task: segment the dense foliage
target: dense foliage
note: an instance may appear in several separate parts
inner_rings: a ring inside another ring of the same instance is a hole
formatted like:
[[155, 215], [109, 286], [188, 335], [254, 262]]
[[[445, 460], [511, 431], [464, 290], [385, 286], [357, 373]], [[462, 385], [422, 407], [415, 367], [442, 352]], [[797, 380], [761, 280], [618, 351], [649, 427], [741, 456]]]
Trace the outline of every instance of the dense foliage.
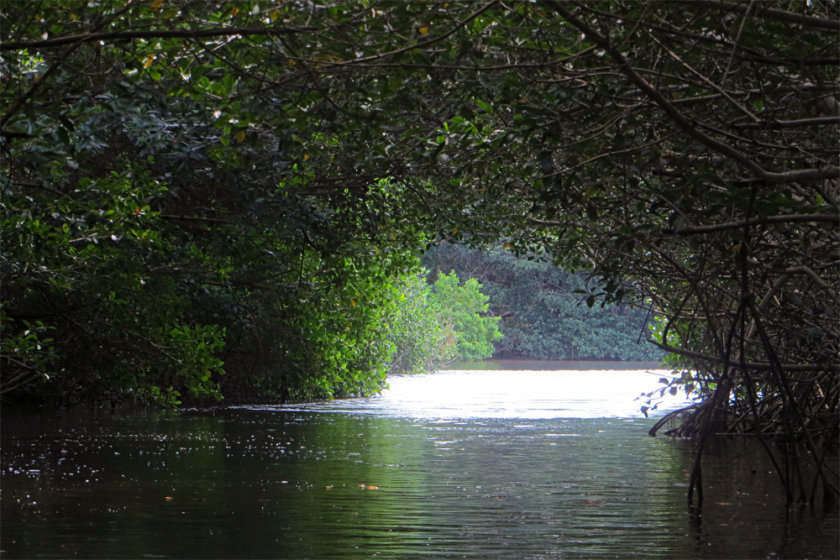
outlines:
[[473, 277], [462, 283], [453, 271], [451, 274], [439, 274], [434, 281], [425, 274], [414, 275], [403, 282], [400, 303], [395, 315], [395, 329], [389, 334], [395, 349], [390, 361], [390, 371], [396, 373], [421, 373], [435, 370], [454, 361], [480, 360], [492, 356], [495, 342], [503, 338], [498, 329], [499, 317], [488, 315], [489, 298], [481, 292], [482, 286]]
[[404, 279], [401, 289], [402, 295], [394, 317], [395, 329], [389, 334], [395, 348], [388, 367], [391, 373], [422, 373], [435, 370], [456, 359], [455, 333], [451, 324], [443, 320], [440, 306], [435, 299], [432, 288], [427, 282], [424, 274], [418, 273]]
[[[519, 254], [542, 251], [565, 266], [587, 268], [603, 280], [588, 297], [650, 302], [663, 319], [658, 344], [681, 359], [678, 365], [703, 398], [682, 431], [702, 442], [714, 431], [748, 432], [772, 449], [789, 498], [813, 499], [819, 481], [836, 496], [836, 467], [828, 459], [838, 446], [839, 357], [840, 199], [838, 156], [838, 5], [834, 3], [687, 1], [389, 2], [69, 0], [4, 4], [0, 22], [3, 221], [3, 372], [5, 388], [53, 375], [62, 391], [125, 392], [135, 385], [171, 398], [177, 390], [209, 395], [228, 382], [241, 391], [365, 391], [365, 373], [386, 351], [371, 334], [381, 332], [393, 287], [420, 245], [434, 237], [482, 243], [500, 239]], [[699, 489], [699, 455], [691, 489]], [[230, 373], [219, 379], [220, 359]]]
[[496, 342], [493, 357], [501, 359], [521, 358], [543, 360], [661, 360], [663, 351], [651, 344], [647, 324], [652, 317], [648, 310], [628, 305], [586, 305], [587, 275], [569, 273], [542, 260], [518, 258], [503, 250], [471, 250], [461, 246], [442, 244], [423, 255], [423, 264], [432, 271], [454, 270], [459, 276], [476, 278], [483, 286], [482, 291], [489, 296], [491, 314], [500, 316], [499, 330], [505, 337]]
[[439, 272], [433, 286], [433, 295], [432, 300], [440, 310], [441, 322], [445, 325], [449, 325], [454, 334], [455, 350], [455, 359], [466, 361], [477, 360], [491, 357], [494, 352], [494, 343], [504, 337], [498, 328], [500, 317], [487, 314], [490, 306], [488, 297], [481, 292], [482, 286], [475, 278], [470, 278], [461, 283], [456, 273], [452, 271], [448, 274]]
[[[404, 277], [419, 272], [417, 254], [423, 246], [423, 233], [410, 225], [399, 226], [399, 189], [394, 183], [362, 177], [340, 182], [316, 177], [315, 152], [338, 141], [286, 113], [304, 110], [297, 91], [273, 97], [274, 116], [250, 127], [265, 105], [237, 89], [237, 80], [205, 45], [155, 39], [101, 44], [95, 42], [42, 51], [8, 49], [3, 59], [3, 146], [6, 156], [2, 167], [3, 325], [2, 358], [3, 392], [65, 402], [126, 399], [172, 405], [184, 398], [217, 400], [221, 397], [299, 399], [379, 390], [402, 325], [393, 318], [400, 310]], [[65, 3], [60, 10], [23, 3], [3, 7], [4, 42], [46, 29], [55, 36], [110, 27], [142, 27], [165, 16], [172, 7], [116, 2], [104, 11], [94, 3]]]

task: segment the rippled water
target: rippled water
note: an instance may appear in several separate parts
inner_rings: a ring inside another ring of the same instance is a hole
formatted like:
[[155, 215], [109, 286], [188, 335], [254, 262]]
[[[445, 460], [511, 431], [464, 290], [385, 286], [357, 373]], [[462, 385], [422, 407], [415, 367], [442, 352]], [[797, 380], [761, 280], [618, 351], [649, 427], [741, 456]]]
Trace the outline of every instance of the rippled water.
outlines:
[[838, 552], [837, 517], [820, 517], [805, 511], [786, 515], [779, 505], [777, 482], [759, 455], [742, 446], [708, 458], [706, 468], [706, 505], [701, 518], [688, 515], [685, 503], [687, 472], [693, 455], [689, 443], [646, 436], [652, 421], [639, 414], [638, 393], [655, 388], [659, 373], [603, 371], [452, 371], [431, 375], [390, 379], [391, 388], [380, 397], [300, 406], [253, 406], [211, 411], [100, 417], [81, 415], [9, 417], [3, 424], [1, 545], [4, 558], [60, 557], [135, 558], [631, 558], [835, 558]]

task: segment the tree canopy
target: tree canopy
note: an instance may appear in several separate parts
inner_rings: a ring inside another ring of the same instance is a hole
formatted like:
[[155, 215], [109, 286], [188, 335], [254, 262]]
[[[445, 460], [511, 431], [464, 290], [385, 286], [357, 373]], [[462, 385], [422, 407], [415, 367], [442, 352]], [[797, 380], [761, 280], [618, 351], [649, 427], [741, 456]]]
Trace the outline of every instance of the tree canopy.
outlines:
[[835, 476], [825, 458], [837, 444], [840, 358], [838, 310], [840, 195], [838, 188], [838, 6], [832, 2], [629, 1], [270, 2], [266, 1], [71, 0], [11, 3], [1, 13], [2, 111], [4, 385], [12, 385], [65, 368], [56, 348], [76, 352], [73, 364], [91, 363], [82, 384], [95, 387], [106, 370], [133, 383], [164, 362], [183, 387], [212, 392], [223, 344], [226, 372], [287, 363], [286, 378], [301, 377], [322, 388], [336, 385], [328, 365], [363, 372], [380, 348], [356, 343], [362, 333], [378, 332], [386, 280], [405, 270], [418, 247], [438, 239], [479, 244], [499, 240], [516, 253], [542, 251], [560, 265], [589, 270], [598, 281], [589, 301], [647, 300], [664, 319], [659, 342], [705, 399], [684, 427], [701, 440], [712, 431], [746, 432], [807, 450], [801, 462], [778, 460], [786, 488], [812, 497], [814, 485], [797, 485], [803, 463], [811, 462], [825, 483]]

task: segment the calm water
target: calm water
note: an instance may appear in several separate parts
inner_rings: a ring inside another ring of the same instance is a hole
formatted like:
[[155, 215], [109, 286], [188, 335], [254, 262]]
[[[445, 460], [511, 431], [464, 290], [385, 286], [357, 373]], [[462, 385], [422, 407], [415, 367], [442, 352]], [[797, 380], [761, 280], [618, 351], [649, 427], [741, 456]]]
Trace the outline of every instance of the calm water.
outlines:
[[409, 558], [834, 558], [838, 556], [838, 519], [799, 511], [786, 513], [778, 503], [778, 485], [767, 464], [747, 448], [731, 448], [706, 463], [706, 502], [702, 517], [688, 516], [685, 497], [692, 451], [688, 443], [646, 435], [653, 420], [639, 414], [638, 393], [657, 387], [658, 375], [637, 371], [445, 371], [434, 375], [391, 378], [391, 390], [376, 398], [289, 407], [253, 406], [214, 411], [98, 416], [6, 417], [2, 431], [2, 557], [7, 558], [310, 558], [314, 559]]

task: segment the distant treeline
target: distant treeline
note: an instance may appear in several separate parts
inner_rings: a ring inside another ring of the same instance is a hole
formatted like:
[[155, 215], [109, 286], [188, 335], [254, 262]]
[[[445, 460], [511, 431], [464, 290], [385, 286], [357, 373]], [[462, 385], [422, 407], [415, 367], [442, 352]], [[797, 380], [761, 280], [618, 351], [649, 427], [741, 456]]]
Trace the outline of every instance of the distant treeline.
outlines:
[[588, 306], [585, 297], [586, 274], [566, 272], [549, 262], [516, 257], [503, 249], [485, 250], [445, 244], [429, 250], [422, 259], [432, 281], [438, 274], [454, 270], [460, 278], [477, 278], [490, 302], [489, 314], [501, 317], [499, 328], [504, 337], [495, 342], [494, 358], [503, 359], [523, 358], [547, 360], [660, 360], [664, 352], [647, 341], [651, 338], [648, 324], [654, 317], [645, 309], [628, 305]]

